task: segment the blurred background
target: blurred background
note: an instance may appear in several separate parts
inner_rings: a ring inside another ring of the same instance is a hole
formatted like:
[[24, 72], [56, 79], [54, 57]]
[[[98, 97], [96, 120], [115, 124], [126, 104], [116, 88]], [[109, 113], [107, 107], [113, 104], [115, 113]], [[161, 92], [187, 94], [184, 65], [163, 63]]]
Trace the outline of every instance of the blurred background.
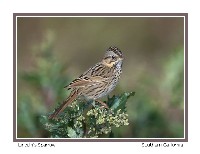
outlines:
[[[17, 138], [35, 138], [48, 137], [48, 134], [43, 129], [39, 120], [40, 116], [52, 111], [55, 107], [57, 103], [61, 102], [69, 95], [69, 91], [63, 88], [73, 80], [102, 59], [107, 48], [111, 46], [116, 46], [121, 49], [124, 55], [123, 71], [119, 83], [110, 96], [132, 91], [136, 92], [135, 96], [129, 99], [127, 105], [127, 110], [129, 117], [129, 125], [114, 129], [115, 136], [121, 138], [184, 138], [184, 18], [178, 17], [78, 17], [18, 17], [17, 20]], [[106, 101], [106, 98], [101, 99]]]

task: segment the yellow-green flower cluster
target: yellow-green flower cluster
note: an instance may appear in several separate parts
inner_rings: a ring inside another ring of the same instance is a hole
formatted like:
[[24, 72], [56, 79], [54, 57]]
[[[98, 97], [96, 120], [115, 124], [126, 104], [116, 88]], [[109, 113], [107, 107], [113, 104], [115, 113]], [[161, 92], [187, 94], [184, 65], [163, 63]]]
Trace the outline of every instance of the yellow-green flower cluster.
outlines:
[[77, 128], [82, 128], [83, 126], [83, 122], [85, 119], [86, 118], [82, 115], [80, 116], [75, 120], [74, 127]]
[[111, 128], [112, 126], [119, 127], [124, 125], [128, 125], [128, 114], [125, 113], [120, 110], [122, 109], [117, 110], [117, 112], [114, 112], [112, 109], [108, 110], [104, 108], [98, 108], [100, 107], [92, 109], [87, 112], [87, 116], [88, 116], [90, 121], [93, 121], [90, 123], [90, 127], [88, 133], [89, 134], [93, 134], [91, 135], [97, 136], [101, 134], [107, 134], [111, 132]]
[[79, 109], [79, 104], [78, 106], [77, 101], [75, 101], [71, 103], [70, 106], [72, 109], [78, 111]]

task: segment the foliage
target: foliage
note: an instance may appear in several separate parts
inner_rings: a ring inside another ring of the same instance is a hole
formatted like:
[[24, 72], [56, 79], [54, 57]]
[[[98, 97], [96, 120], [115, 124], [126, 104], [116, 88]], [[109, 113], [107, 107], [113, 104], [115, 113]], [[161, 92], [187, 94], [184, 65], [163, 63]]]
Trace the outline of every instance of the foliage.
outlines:
[[[173, 50], [168, 54], [161, 52], [157, 54], [148, 51], [144, 53], [140, 52], [142, 56], [137, 57], [139, 53], [132, 52], [132, 47], [128, 46], [124, 49], [126, 58], [123, 67], [123, 73], [120, 82], [115, 91], [121, 95], [108, 98], [106, 102], [110, 108], [108, 109], [101, 108], [98, 104], [91, 106], [89, 101], [88, 103], [81, 102], [75, 102], [70, 106], [60, 115], [60, 120], [63, 117], [74, 119], [70, 121], [64, 120], [62, 125], [65, 126], [61, 135], [56, 131], [58, 127], [56, 124], [61, 125], [61, 121], [49, 121], [45, 115], [55, 107], [56, 102], [61, 102], [70, 94], [63, 87], [69, 83], [83, 71], [97, 61], [104, 52], [96, 54], [99, 56], [86, 61], [89, 52], [84, 51], [87, 54], [82, 54], [84, 49], [88, 49], [75, 41], [76, 45], [80, 46], [83, 50], [79, 50], [69, 47], [68, 41], [64, 39], [64, 43], [57, 40], [51, 32], [46, 34], [42, 41], [37, 41], [41, 43], [31, 42], [29, 49], [22, 53], [18, 53], [17, 78], [17, 138], [35, 138], [58, 137], [104, 137], [127, 138], [173, 138], [184, 137], [184, 52], [183, 48], [177, 48], [173, 45]], [[133, 88], [138, 91], [136, 97], [127, 97], [127, 93], [122, 93], [125, 89], [131, 92]], [[128, 120], [129, 125], [124, 125], [126, 121], [123, 119], [121, 123], [117, 121], [119, 115]], [[107, 119], [110, 115], [112, 118], [112, 123]], [[127, 103], [119, 105], [120, 101], [124, 101]], [[146, 62], [145, 57], [151, 60]], [[64, 53], [59, 52], [64, 48]], [[72, 52], [76, 50], [77, 55]], [[105, 129], [101, 130], [103, 124]], [[155, 54], [156, 58], [151, 58]], [[25, 58], [21, 55], [27, 55]], [[93, 49], [99, 48], [94, 46]], [[75, 62], [73, 58], [77, 58]], [[48, 131], [49, 127], [52, 130]], [[82, 64], [85, 64], [84, 68]], [[94, 51], [99, 52], [99, 50]]]
[[119, 127], [125, 125], [129, 125], [128, 119], [128, 115], [126, 112], [126, 103], [129, 97], [134, 95], [136, 93], [133, 92], [129, 93], [123, 93], [122, 95], [118, 96], [113, 96], [112, 98], [108, 98], [107, 104], [108, 104], [109, 109], [104, 108], [98, 104], [97, 104], [93, 106], [88, 111], [88, 108], [91, 104], [91, 102], [87, 102], [87, 103], [75, 101], [68, 107], [65, 110], [57, 119], [53, 119], [49, 120], [48, 115], [44, 116], [41, 117], [41, 122], [46, 130], [50, 132], [50, 136], [54, 138], [87, 138], [85, 137], [93, 138], [100, 137], [103, 135], [108, 134], [112, 132], [112, 127]]
[[[184, 90], [184, 53], [182, 48], [179, 48], [174, 51], [172, 55], [168, 56], [164, 62], [163, 60], [162, 71], [162, 76], [159, 76], [156, 74], [153, 75], [148, 73], [142, 76], [140, 76], [139, 85], [137, 88], [137, 97], [134, 98], [134, 103], [130, 104], [131, 103], [127, 104], [129, 119], [130, 123], [129, 127], [132, 128], [130, 136], [134, 136], [136, 138], [180, 138], [184, 137]], [[134, 125], [131, 124], [134, 123]]]
[[65, 71], [67, 69], [67, 65], [60, 63], [55, 57], [53, 53], [53, 41], [51, 33], [47, 33], [45, 41], [42, 41], [40, 45], [32, 48], [32, 52], [37, 59], [33, 59], [34, 67], [23, 71], [18, 69], [18, 89], [17, 97], [18, 101], [17, 106], [17, 115], [18, 137], [44, 137], [48, 136], [47, 132], [42, 128], [39, 119], [40, 116], [49, 110], [51, 106], [53, 106], [56, 100], [63, 100], [66, 96], [66, 92], [63, 88], [65, 84], [69, 83], [69, 76], [66, 76]]

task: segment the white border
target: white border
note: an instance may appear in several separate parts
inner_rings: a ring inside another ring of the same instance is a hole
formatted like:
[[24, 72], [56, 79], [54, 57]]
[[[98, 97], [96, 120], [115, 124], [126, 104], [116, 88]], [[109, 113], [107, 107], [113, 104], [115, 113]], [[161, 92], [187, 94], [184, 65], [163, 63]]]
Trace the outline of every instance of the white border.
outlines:
[[[131, 17], [129, 18], [135, 17], [139, 18], [144, 17], [148, 18], [155, 17], [171, 17], [169, 18], [183, 17], [184, 19], [184, 137], [182, 138], [112, 138], [112, 140], [119, 139], [123, 139], [127, 140], [132, 139], [136, 140], [131, 142], [137, 142], [137, 140], [145, 140], [149, 139], [149, 142], [152, 142], [151, 139], [157, 140], [162, 140], [169, 139], [167, 140], [180, 139], [185, 139], [185, 135], [186, 131], [185, 129], [186, 125], [185, 120], [185, 40], [186, 42], [185, 33], [185, 26], [186, 22], [185, 20], [185, 16], [172, 16], [174, 15], [168, 16], [139, 16], [141, 15], [135, 16], [75, 16], [75, 13], [74, 16], [56, 16], [56, 13], [55, 16], [23, 16], [17, 15], [16, 18], [16, 75], [15, 73], [16, 77], [16, 120], [15, 118], [16, 122], [16, 139], [24, 140], [31, 139], [29, 140], [34, 139], [32, 140], [36, 139], [41, 140], [39, 139], [46, 140], [50, 140], [48, 139], [57, 140], [65, 140], [63, 139], [71, 140], [76, 139], [83, 140], [84, 143], [84, 140], [91, 140], [89, 139], [95, 140], [99, 140], [99, 138], [22, 138], [17, 138], [17, 18], [20, 17], [28, 17], [26, 18], [33, 17], [40, 17], [38, 18], [46, 17], [50, 18], [51, 17], [57, 18], [62, 17], [71, 17], [75, 18], [80, 17], [102, 17], [106, 18], [113, 17]], [[101, 139], [106, 140], [110, 140], [110, 138], [100, 138]], [[150, 12], [149, 14], [151, 14]]]

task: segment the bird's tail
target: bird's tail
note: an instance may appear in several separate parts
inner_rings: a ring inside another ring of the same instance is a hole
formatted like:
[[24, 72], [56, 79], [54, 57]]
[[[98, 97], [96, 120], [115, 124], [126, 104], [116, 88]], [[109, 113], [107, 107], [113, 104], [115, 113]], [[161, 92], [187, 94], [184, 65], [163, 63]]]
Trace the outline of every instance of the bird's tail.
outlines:
[[52, 119], [53, 119], [59, 114], [70, 104], [75, 100], [78, 94], [76, 91], [72, 91], [70, 95], [67, 99], [68, 100], [66, 100], [61, 104], [59, 108], [55, 110], [56, 111], [47, 118]]

